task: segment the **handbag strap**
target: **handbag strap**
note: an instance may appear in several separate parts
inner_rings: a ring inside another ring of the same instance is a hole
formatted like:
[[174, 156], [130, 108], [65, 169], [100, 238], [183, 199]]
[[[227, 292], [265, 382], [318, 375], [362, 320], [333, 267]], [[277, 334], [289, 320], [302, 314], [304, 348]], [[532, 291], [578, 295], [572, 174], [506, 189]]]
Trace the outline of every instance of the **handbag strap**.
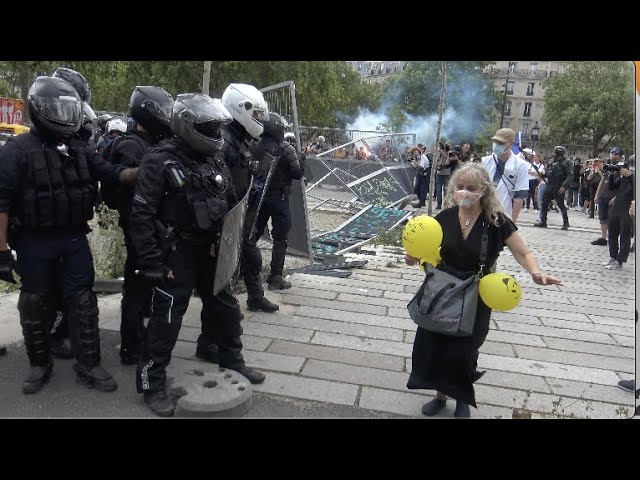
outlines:
[[487, 222], [483, 219], [483, 230], [481, 242], [480, 255], [480, 268], [478, 274], [479, 278], [483, 278], [483, 269], [485, 265], [487, 259], [488, 241], [488, 226]]

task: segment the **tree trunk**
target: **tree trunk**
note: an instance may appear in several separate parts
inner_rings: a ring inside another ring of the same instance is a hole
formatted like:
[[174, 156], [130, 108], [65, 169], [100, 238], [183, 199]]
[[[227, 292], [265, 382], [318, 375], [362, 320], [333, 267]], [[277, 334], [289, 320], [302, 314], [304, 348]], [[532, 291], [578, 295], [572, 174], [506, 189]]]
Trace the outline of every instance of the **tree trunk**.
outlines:
[[436, 135], [433, 158], [431, 162], [431, 173], [429, 181], [429, 192], [428, 215], [432, 216], [432, 205], [435, 192], [435, 183], [436, 167], [439, 156], [439, 145], [442, 121], [443, 115], [446, 86], [446, 82], [447, 62], [445, 61], [442, 65], [443, 70], [442, 75], [442, 84], [440, 97], [438, 123]]
[[209, 95], [211, 67], [211, 61], [205, 61], [204, 64], [203, 80], [202, 89], [202, 93], [208, 95]]

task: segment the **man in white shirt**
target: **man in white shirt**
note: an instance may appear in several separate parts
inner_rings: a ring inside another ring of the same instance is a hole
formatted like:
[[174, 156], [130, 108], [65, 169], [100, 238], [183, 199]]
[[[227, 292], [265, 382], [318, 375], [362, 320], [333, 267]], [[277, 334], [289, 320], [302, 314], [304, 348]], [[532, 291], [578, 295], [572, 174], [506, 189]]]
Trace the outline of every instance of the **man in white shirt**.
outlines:
[[502, 201], [505, 212], [516, 223], [518, 217], [528, 193], [529, 187], [528, 163], [512, 152], [511, 148], [515, 139], [515, 132], [508, 128], [500, 128], [493, 137], [492, 155], [487, 156], [482, 158], [482, 163], [496, 187], [498, 194]]

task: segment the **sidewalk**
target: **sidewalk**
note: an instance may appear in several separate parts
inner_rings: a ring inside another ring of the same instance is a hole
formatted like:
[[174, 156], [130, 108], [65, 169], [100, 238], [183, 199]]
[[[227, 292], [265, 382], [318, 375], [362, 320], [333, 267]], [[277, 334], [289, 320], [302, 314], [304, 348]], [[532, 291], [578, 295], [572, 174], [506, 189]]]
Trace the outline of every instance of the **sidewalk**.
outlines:
[[[472, 409], [472, 418], [511, 418], [513, 408], [525, 408], [534, 412], [534, 417], [627, 418], [635, 408], [635, 396], [616, 387], [618, 380], [632, 378], [635, 373], [635, 253], [621, 271], [607, 271], [600, 264], [608, 259], [608, 248], [589, 244], [599, 236], [598, 222], [578, 212], [570, 211], [571, 230], [562, 232], [560, 215], [550, 211], [547, 230], [530, 227], [537, 216], [531, 211], [522, 213], [519, 222], [521, 234], [538, 257], [543, 270], [560, 278], [564, 286], [541, 287], [534, 284], [506, 249], [500, 257], [497, 270], [514, 275], [523, 288], [523, 301], [509, 313], [493, 312], [491, 332], [481, 350], [478, 367], [488, 372], [476, 385], [478, 411]], [[245, 314], [243, 340], [247, 364], [265, 371], [267, 378], [264, 384], [254, 386], [254, 404], [247, 417], [422, 417], [421, 407], [435, 392], [410, 391], [406, 388], [415, 328], [405, 307], [421, 283], [422, 271], [404, 264], [402, 253], [388, 247], [368, 248], [374, 255], [347, 255], [352, 259], [364, 259], [370, 262], [347, 279], [299, 274], [292, 275], [293, 288], [280, 294], [268, 291], [266, 296], [282, 305], [277, 314], [245, 312], [245, 294], [238, 297]], [[0, 417], [31, 416], [152, 416], [134, 389], [134, 367], [120, 366], [117, 354], [120, 294], [100, 296], [100, 315], [103, 338], [104, 366], [116, 375], [121, 388], [113, 394], [95, 393], [74, 384], [69, 361], [56, 361], [56, 375], [40, 394], [26, 397], [20, 393], [20, 384], [28, 366], [22, 344], [15, 343], [0, 361]], [[185, 316], [174, 357], [194, 361], [195, 341], [199, 332], [199, 298], [194, 298]], [[17, 294], [0, 296], [0, 342], [22, 342], [16, 306]], [[441, 415], [450, 418], [455, 402], [451, 402]]]

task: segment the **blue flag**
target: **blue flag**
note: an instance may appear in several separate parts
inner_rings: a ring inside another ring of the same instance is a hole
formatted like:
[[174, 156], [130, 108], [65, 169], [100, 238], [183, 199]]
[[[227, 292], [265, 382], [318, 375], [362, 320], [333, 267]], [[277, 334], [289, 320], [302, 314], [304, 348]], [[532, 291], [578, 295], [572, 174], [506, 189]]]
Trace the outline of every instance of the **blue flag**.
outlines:
[[513, 153], [517, 155], [517, 154], [521, 153], [521, 131], [517, 132], [515, 137], [514, 142], [511, 147]]

